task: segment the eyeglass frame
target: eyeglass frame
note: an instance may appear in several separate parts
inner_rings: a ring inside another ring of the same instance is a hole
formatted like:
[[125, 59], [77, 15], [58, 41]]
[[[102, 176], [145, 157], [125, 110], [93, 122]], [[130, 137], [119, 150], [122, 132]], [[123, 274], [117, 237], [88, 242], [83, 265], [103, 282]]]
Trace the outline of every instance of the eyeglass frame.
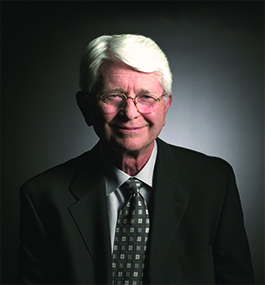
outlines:
[[[125, 103], [128, 99], [132, 99], [134, 103], [134, 104], [139, 112], [141, 113], [143, 113], [139, 111], [137, 103], [137, 96], [141, 95], [141, 93], [137, 94], [135, 97], [127, 96], [125, 93], [121, 92], [116, 92], [120, 94], [118, 95], [123, 95], [123, 97], [124, 97], [126, 101], [123, 102]], [[158, 98], [156, 99], [155, 100], [156, 103], [158, 99], [158, 103], [159, 102], [161, 101], [163, 97], [167, 95], [167, 92], [163, 92], [163, 94], [159, 97], [157, 94], [153, 93], [148, 93], [143, 95], [154, 95]], [[101, 94], [98, 94], [95, 96], [101, 100], [101, 102], [104, 102], [100, 99], [105, 95], [111, 93], [115, 93], [115, 91], [105, 92]], [[125, 104], [124, 105], [124, 106], [120, 108], [120, 109], [124, 108]]]

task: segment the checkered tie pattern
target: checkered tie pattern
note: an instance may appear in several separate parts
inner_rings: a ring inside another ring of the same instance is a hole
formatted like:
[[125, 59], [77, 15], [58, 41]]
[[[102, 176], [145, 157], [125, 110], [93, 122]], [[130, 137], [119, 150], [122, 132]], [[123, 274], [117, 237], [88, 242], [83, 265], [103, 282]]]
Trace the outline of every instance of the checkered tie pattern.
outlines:
[[140, 193], [142, 182], [134, 178], [131, 178], [125, 182], [124, 185], [129, 191], [131, 195], [128, 201], [119, 212], [116, 228], [112, 261], [112, 285], [141, 285], [143, 277], [145, 255], [149, 230], [149, 215], [146, 202], [144, 198]]

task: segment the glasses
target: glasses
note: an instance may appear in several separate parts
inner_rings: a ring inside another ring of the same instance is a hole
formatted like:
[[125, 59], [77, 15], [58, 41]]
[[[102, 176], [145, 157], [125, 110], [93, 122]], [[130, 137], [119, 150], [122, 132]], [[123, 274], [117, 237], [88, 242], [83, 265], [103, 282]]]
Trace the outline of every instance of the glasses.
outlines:
[[163, 93], [160, 98], [158, 95], [150, 93], [137, 94], [135, 97], [130, 97], [123, 93], [119, 92], [108, 92], [97, 96], [100, 100], [100, 104], [106, 113], [114, 113], [121, 109], [125, 107], [127, 99], [132, 99], [137, 109], [140, 113], [145, 113], [145, 114], [154, 112], [157, 108], [159, 104], [159, 103], [166, 94], [167, 93]]

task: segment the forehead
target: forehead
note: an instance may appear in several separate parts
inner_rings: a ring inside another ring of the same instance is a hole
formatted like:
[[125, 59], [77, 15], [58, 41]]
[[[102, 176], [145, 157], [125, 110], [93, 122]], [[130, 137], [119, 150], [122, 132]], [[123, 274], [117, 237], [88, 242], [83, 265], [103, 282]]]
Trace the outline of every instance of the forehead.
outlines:
[[146, 73], [137, 71], [125, 64], [121, 63], [118, 64], [110, 62], [102, 64], [101, 70], [101, 74], [103, 79], [103, 88], [107, 90], [116, 89], [121, 89], [127, 92], [133, 91], [136, 92], [140, 90], [147, 90], [151, 92], [158, 93], [163, 92], [160, 82], [160, 76], [154, 73]]

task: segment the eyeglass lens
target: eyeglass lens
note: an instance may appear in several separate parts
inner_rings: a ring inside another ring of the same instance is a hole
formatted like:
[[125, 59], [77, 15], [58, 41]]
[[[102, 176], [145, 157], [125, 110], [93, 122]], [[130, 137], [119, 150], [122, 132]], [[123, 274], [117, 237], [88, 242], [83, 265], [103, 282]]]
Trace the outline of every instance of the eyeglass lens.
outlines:
[[125, 96], [127, 95], [121, 94], [105, 94], [101, 96], [100, 104], [104, 111], [108, 113], [112, 113], [116, 112], [120, 109], [124, 108], [127, 102], [127, 100], [132, 99], [137, 109], [140, 113], [150, 113], [155, 111], [156, 110], [160, 100], [157, 100], [160, 98], [156, 95], [152, 95], [154, 94], [148, 95], [144, 95], [140, 94], [135, 97], [136, 98], [130, 97]]

